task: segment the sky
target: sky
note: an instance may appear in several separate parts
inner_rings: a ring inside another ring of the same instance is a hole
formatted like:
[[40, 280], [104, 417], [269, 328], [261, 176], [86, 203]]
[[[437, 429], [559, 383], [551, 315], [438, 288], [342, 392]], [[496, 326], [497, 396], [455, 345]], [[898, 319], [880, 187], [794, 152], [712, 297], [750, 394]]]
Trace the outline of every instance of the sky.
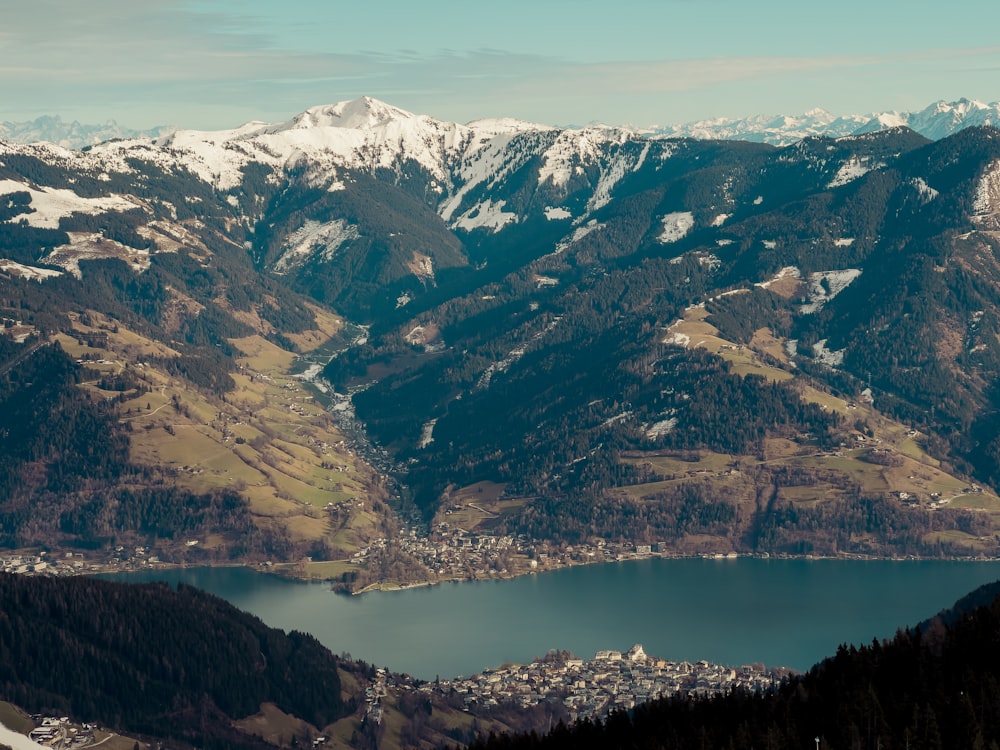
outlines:
[[918, 110], [938, 100], [1000, 101], [1000, 4], [981, 0], [842, 0], [836, 3], [781, 0], [509, 0], [499, 3], [447, 0], [7, 0], [0, 9], [0, 120], [25, 121], [47, 114], [91, 124], [113, 119], [125, 127], [231, 128], [248, 121], [282, 122], [309, 107], [368, 95], [417, 113], [457, 122], [504, 116], [561, 126], [601, 123], [642, 127], [757, 114], [799, 114], [818, 107], [838, 115]]

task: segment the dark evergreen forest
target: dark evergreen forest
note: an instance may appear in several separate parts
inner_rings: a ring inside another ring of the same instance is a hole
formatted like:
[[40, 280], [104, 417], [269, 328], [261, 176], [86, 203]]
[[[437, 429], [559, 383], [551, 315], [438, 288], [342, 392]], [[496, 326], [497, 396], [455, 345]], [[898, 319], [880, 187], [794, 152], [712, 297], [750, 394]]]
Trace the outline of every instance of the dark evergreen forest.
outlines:
[[273, 702], [283, 710], [321, 727], [351, 712], [354, 707], [341, 698], [340, 661], [308, 634], [278, 631], [216, 597], [184, 585], [175, 590], [165, 584], [126, 585], [85, 578], [58, 579], [0, 574], [0, 695], [30, 711], [62, 714], [131, 732], [183, 740], [201, 748], [260, 747], [266, 744], [233, 730], [230, 721], [257, 713], [262, 702]]

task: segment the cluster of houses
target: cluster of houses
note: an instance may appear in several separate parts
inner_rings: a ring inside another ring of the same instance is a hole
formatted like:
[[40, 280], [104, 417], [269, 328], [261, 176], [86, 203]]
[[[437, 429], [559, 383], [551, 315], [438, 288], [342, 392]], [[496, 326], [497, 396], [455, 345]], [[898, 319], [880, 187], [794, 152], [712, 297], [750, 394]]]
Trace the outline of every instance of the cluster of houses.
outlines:
[[58, 572], [72, 572], [65, 569], [66, 567], [48, 560], [45, 551], [35, 555], [26, 555], [16, 554], [0, 557], [0, 571], [7, 573], [25, 574], [40, 573], [54, 574]]
[[105, 564], [84, 559], [82, 553], [65, 552], [58, 555], [50, 555], [43, 551], [36, 554], [11, 554], [0, 558], [0, 571], [26, 575], [67, 576], [96, 573], [111, 570], [136, 570], [140, 568], [158, 564], [161, 560], [146, 547], [127, 547], [118, 546]]
[[704, 695], [725, 692], [739, 686], [752, 690], [765, 690], [776, 685], [789, 674], [787, 669], [767, 670], [762, 665], [744, 666], [738, 668], [715, 665], [702, 660], [696, 663], [669, 661], [648, 655], [638, 643], [625, 653], [618, 651], [600, 651], [589, 662], [563, 653], [556, 653], [527, 665], [516, 665], [486, 670], [473, 677], [427, 683], [419, 690], [445, 695], [460, 694], [467, 706], [490, 707], [513, 704], [526, 708], [545, 701], [560, 702], [567, 707], [572, 720], [603, 717], [615, 709], [627, 710], [647, 701], [675, 695]]
[[388, 687], [395, 685], [394, 679], [385, 668], [377, 668], [375, 680], [366, 688], [365, 693], [366, 706], [365, 710], [367, 719], [377, 724], [381, 723], [384, 717], [382, 701], [387, 694]]
[[456, 528], [452, 533], [425, 537], [412, 530], [393, 539], [378, 538], [354, 554], [351, 561], [361, 565], [384, 554], [392, 547], [418, 562], [426, 569], [432, 578], [481, 578], [507, 574], [511, 554], [524, 554], [524, 550], [512, 536], [473, 535]]
[[351, 561], [362, 566], [393, 551], [401, 552], [424, 567], [430, 580], [453, 580], [503, 578], [526, 573], [586, 563], [632, 559], [661, 553], [658, 545], [639, 545], [598, 541], [594, 544], [552, 545], [545, 542], [533, 542], [522, 536], [477, 534], [441, 522], [427, 537], [411, 529], [392, 539], [377, 538], [354, 554]]
[[91, 745], [94, 740], [93, 732], [97, 725], [89, 724], [79, 725], [70, 722], [69, 717], [49, 717], [33, 716], [32, 719], [39, 722], [38, 726], [29, 733], [29, 738], [39, 745], [47, 747], [74, 748], [81, 748]]

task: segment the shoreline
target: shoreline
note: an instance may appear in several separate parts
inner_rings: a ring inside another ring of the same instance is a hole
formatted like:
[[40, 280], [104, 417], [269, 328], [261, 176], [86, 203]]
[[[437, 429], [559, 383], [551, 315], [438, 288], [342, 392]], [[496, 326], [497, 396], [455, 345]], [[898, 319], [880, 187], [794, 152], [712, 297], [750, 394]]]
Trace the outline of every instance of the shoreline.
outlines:
[[[350, 560], [301, 562], [207, 561], [168, 562], [160, 560], [142, 560], [141, 564], [131, 561], [116, 563], [86, 561], [82, 567], [70, 567], [57, 557], [49, 559], [40, 570], [8, 570], [9, 566], [0, 565], [0, 570], [29, 575], [81, 575], [96, 576], [147, 571], [195, 568], [242, 568], [292, 581], [330, 584], [334, 593], [355, 596], [376, 592], [389, 593], [444, 584], [511, 580], [569, 568], [656, 559], [692, 560], [697, 559], [726, 562], [749, 558], [764, 560], [927, 562], [983, 563], [1000, 562], [1000, 557], [974, 556], [950, 557], [882, 556], [847, 553], [836, 555], [804, 555], [756, 553], [718, 553], [684, 554], [677, 552], [620, 553], [606, 559], [561, 561], [551, 560], [537, 567], [478, 576], [446, 576], [433, 579], [415, 577], [408, 580], [386, 579], [372, 581], [357, 589], [333, 587], [343, 582], [336, 577], [309, 574], [308, 566], [350, 562]], [[40, 560], [47, 557], [46, 552], [19, 550], [0, 557], [0, 562], [19, 558]]]
[[[1000, 562], [1000, 557], [971, 556], [960, 557], [881, 556], [856, 554], [826, 555], [778, 555], [746, 553], [742, 554], [684, 554], [668, 552], [658, 552], [617, 556], [612, 559], [560, 563], [518, 572], [478, 577], [443, 577], [432, 580], [416, 579], [408, 581], [382, 580], [371, 582], [356, 590], [334, 591], [339, 594], [357, 596], [375, 592], [389, 593], [452, 583], [467, 583], [508, 580], [576, 567], [611, 564], [652, 559], [671, 559], [682, 560], [701, 559], [722, 562], [735, 561], [741, 559], [827, 561], [936, 562], [977, 563]], [[243, 566], [291, 580], [320, 583], [336, 583], [337, 579], [320, 576], [311, 576], [306, 572], [281, 568], [298, 565], [293, 563], [282, 563], [265, 568], [258, 564], [248, 564]]]

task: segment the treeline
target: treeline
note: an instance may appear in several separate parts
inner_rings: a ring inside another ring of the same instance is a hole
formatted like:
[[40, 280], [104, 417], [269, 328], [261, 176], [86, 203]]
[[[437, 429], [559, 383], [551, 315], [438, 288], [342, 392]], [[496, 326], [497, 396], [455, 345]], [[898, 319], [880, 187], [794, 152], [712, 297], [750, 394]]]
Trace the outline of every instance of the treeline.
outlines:
[[[775, 502], [776, 489], [788, 480], [780, 472], [759, 469], [746, 471], [749, 485], [727, 492], [709, 481], [683, 481], [639, 498], [595, 491], [544, 496], [527, 504], [519, 514], [502, 519], [496, 531], [571, 544], [600, 539], [637, 544], [662, 543], [683, 551], [689, 537], [713, 537], [741, 553], [837, 556], [843, 554], [886, 556], [959, 557], [976, 553], [960, 539], [949, 539], [948, 531], [975, 538], [993, 535], [991, 520], [986, 514], [954, 509], [930, 510], [903, 505], [893, 498], [863, 496], [857, 487], [844, 487], [842, 497], [809, 504]], [[812, 477], [813, 481], [830, 481], [821, 477]], [[809, 484], [805, 477], [795, 483]]]
[[804, 675], [793, 677], [775, 691], [762, 694], [739, 689], [723, 695], [703, 698], [674, 697], [639, 706], [632, 713], [616, 712], [605, 721], [583, 720], [571, 726], [561, 725], [545, 735], [490, 735], [471, 743], [470, 750], [571, 749], [575, 750], [641, 748], [652, 750], [722, 750], [755, 747], [767, 750], [799, 750], [818, 746], [831, 749], [936, 750], [1000, 747], [1000, 643], [995, 636], [1000, 628], [1000, 600], [986, 606], [957, 615], [949, 625], [936, 618], [921, 629], [900, 630], [894, 639], [859, 647], [845, 646]]
[[235, 491], [227, 489], [199, 495], [178, 487], [148, 487], [140, 489], [123, 488], [99, 493], [94, 497], [62, 513], [60, 517], [60, 527], [62, 531], [88, 541], [108, 540], [112, 544], [125, 535], [135, 534], [149, 538], [175, 539], [179, 536], [196, 533], [251, 534], [254, 526], [244, 500]]
[[272, 702], [282, 709], [320, 728], [354, 710], [341, 696], [340, 661], [310, 635], [296, 632], [285, 634], [213, 596], [182, 584], [176, 591], [166, 584], [127, 585], [84, 578], [44, 578], [0, 574], [0, 696], [31, 711], [71, 715], [80, 721], [95, 721], [113, 728], [184, 741], [199, 747], [263, 747], [263, 742], [234, 730], [232, 721], [257, 713], [262, 702]]
[[935, 511], [905, 506], [896, 501], [879, 497], [850, 496], [811, 505], [789, 504], [773, 507], [759, 517], [755, 525], [753, 543], [757, 550], [775, 553], [806, 554], [827, 554], [850, 553], [878, 555], [912, 555], [924, 557], [948, 557], [974, 554], [974, 550], [957, 540], [946, 541], [947, 535], [938, 533], [956, 531], [975, 537], [993, 535], [992, 522], [988, 515], [967, 510], [941, 509]]
[[707, 535], [730, 538], [738, 542], [741, 527], [746, 521], [741, 518], [737, 502], [718, 497], [718, 491], [707, 484], [693, 482], [680, 485], [675, 489], [640, 498], [595, 493], [541, 498], [531, 503], [517, 516], [502, 520], [498, 526], [499, 533], [524, 534], [532, 538], [552, 540], [558, 543], [575, 544], [600, 539], [638, 544], [675, 543], [687, 535]]

